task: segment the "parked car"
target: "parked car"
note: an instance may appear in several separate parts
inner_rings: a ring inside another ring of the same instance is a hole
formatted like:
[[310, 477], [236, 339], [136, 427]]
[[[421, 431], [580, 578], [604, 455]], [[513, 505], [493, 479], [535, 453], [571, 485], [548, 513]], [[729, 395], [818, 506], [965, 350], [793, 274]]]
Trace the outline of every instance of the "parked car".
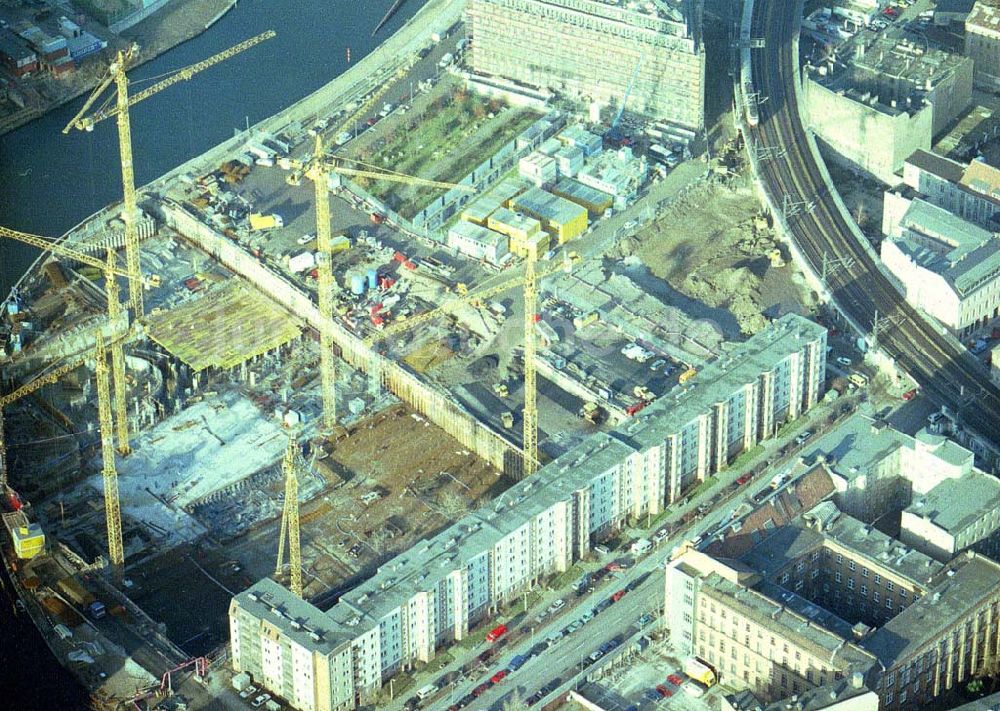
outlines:
[[656, 691], [660, 697], [665, 698], [672, 696], [673, 692], [668, 688], [664, 685], [661, 684], [656, 686]]
[[685, 680], [677, 673], [672, 673], [667, 676], [667, 681], [672, 684], [676, 686], [681, 686]]
[[845, 367], [849, 367], [853, 365], [853, 363], [850, 358], [841, 356], [836, 358], [836, 362], [840, 365]]
[[741, 486], [747, 484], [752, 478], [751, 474], [747, 473], [747, 474], [742, 475], [736, 479], [736, 484]]
[[491, 682], [487, 682], [479, 685], [472, 690], [472, 695], [475, 697], [479, 697], [484, 693], [491, 688], [492, 684]]
[[902, 398], [905, 402], [913, 399], [917, 395], [918, 391], [917, 389], [912, 389], [903, 393]]
[[508, 674], [508, 670], [500, 670], [493, 675], [490, 680], [493, 684], [497, 684], [501, 682], [505, 679]]

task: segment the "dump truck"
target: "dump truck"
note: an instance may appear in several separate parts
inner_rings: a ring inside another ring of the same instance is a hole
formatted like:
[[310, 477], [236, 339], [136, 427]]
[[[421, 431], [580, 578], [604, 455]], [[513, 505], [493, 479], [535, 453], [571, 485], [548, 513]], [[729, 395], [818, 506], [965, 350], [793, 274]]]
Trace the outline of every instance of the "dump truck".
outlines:
[[686, 659], [684, 667], [684, 673], [693, 679], [708, 687], [713, 686], [717, 681], [715, 673], [711, 667], [700, 660], [694, 657]]
[[513, 413], [509, 412], [505, 412], [501, 414], [501, 421], [504, 428], [509, 429], [513, 428], [514, 418]]
[[270, 229], [283, 227], [283, 218], [277, 214], [270, 214], [266, 215], [258, 213], [252, 213], [249, 217], [250, 226], [253, 231], [261, 231]]

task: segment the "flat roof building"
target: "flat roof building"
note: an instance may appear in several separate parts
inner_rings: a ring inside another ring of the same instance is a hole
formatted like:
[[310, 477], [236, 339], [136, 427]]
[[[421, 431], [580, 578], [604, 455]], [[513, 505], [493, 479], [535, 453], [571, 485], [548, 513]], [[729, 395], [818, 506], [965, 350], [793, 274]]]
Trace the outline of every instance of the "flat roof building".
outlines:
[[612, 206], [613, 200], [609, 194], [583, 184], [571, 178], [562, 178], [551, 188], [551, 192], [586, 208], [592, 219], [596, 219]]
[[540, 221], [543, 229], [547, 231], [558, 244], [563, 244], [583, 233], [588, 225], [588, 210], [583, 206], [535, 186], [511, 199], [511, 208], [524, 212]]
[[928, 44], [925, 36], [894, 26], [880, 33], [861, 31], [837, 48], [832, 56], [820, 66], [806, 66], [808, 80], [804, 84], [810, 119], [817, 133], [842, 159], [890, 185], [897, 182], [896, 174], [907, 157], [919, 149], [929, 150], [932, 139], [970, 105], [972, 96], [973, 69], [971, 60]]
[[655, 3], [627, 3], [620, 0], [469, 0], [465, 20], [472, 41], [469, 63], [475, 73], [499, 76], [538, 87], [546, 87], [582, 104], [594, 102], [606, 106], [618, 106], [629, 89], [628, 111], [647, 116], [667, 119], [697, 131], [704, 126], [705, 52], [701, 37], [702, 3], [667, 0]]
[[[661, 511], [670, 492], [666, 479], [678, 466], [702, 478], [726, 465], [736, 453], [774, 431], [758, 426], [759, 416], [770, 417], [776, 399], [784, 402], [778, 409], [793, 418], [815, 402], [814, 368], [822, 371], [826, 329], [791, 313], [741, 345], [724, 360], [703, 370], [697, 382], [675, 398], [660, 399], [619, 430], [594, 434], [478, 510], [386, 562], [373, 576], [342, 596], [326, 613], [296, 598], [268, 579], [235, 597], [230, 609], [234, 669], [251, 672], [256, 680], [302, 710], [351, 708], [374, 698], [382, 684], [397, 672], [434, 659], [438, 647], [467, 637], [475, 625], [549, 575], [565, 571], [589, 552], [592, 543], [614, 534], [629, 517]], [[756, 394], [747, 416], [727, 408], [732, 392]], [[731, 423], [750, 421], [751, 436]]]
[[448, 230], [447, 246], [473, 259], [482, 260], [494, 265], [500, 265], [505, 259], [509, 253], [507, 236], [474, 223], [460, 220]]

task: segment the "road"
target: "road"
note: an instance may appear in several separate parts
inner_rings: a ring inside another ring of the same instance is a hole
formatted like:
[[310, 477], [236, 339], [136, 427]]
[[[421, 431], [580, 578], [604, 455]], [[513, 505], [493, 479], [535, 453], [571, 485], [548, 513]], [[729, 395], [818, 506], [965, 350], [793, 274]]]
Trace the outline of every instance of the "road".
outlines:
[[913, 377], [934, 402], [951, 408], [967, 428], [987, 435], [1000, 431], [1000, 392], [990, 384], [984, 368], [954, 340], [948, 338], [907, 303], [879, 267], [877, 259], [864, 242], [864, 238], [838, 203], [835, 190], [822, 170], [806, 132], [798, 102], [797, 37], [803, 4], [801, 0], [790, 4], [774, 0], [757, 0], [753, 10], [750, 36], [764, 38], [764, 46], [750, 49], [753, 88], [761, 98], [759, 125], [750, 129], [748, 145], [761, 157], [757, 162], [757, 175], [772, 205], [784, 214], [792, 241], [817, 276], [823, 273], [824, 256], [839, 267], [827, 272], [825, 284], [836, 307], [861, 329], [871, 329], [876, 320], [886, 326], [879, 334], [879, 346]]
[[[832, 403], [822, 403], [801, 418], [801, 427], [793, 428], [781, 438], [763, 441], [760, 455], [744, 468], [735, 468], [719, 473], [717, 486], [706, 490], [688, 503], [672, 506], [666, 519], [657, 522], [659, 528], [678, 521], [689, 511], [720, 496], [705, 516], [656, 545], [654, 549], [630, 568], [614, 575], [614, 580], [597, 582], [593, 592], [577, 597], [569, 585], [561, 589], [544, 591], [540, 601], [530, 606], [524, 619], [512, 627], [509, 641], [486, 665], [478, 664], [477, 657], [490, 646], [483, 641], [468, 649], [455, 645], [449, 650], [456, 659], [441, 667], [429, 666], [408, 689], [382, 707], [387, 711], [399, 711], [418, 688], [447, 676], [450, 682], [440, 693], [421, 704], [422, 709], [446, 709], [507, 666], [514, 655], [525, 654], [535, 645], [579, 618], [600, 602], [645, 576], [643, 580], [618, 603], [613, 604], [575, 632], [546, 650], [464, 708], [499, 710], [514, 691], [523, 700], [555, 678], [563, 684], [574, 682], [581, 662], [608, 639], [627, 639], [638, 629], [632, 625], [647, 611], [657, 612], [663, 601], [663, 567], [671, 551], [682, 541], [702, 534], [706, 540], [728, 523], [730, 510], [760, 491], [770, 491], [770, 476], [761, 476], [735, 490], [730, 486], [738, 476], [757, 467], [765, 460], [770, 462], [769, 472], [784, 472], [796, 458], [799, 447], [789, 445], [798, 432], [806, 429], [821, 433], [830, 426], [826, 415], [839, 411], [845, 403], [839, 400]], [[557, 598], [563, 598], [567, 604], [560, 612], [539, 624], [534, 622], [535, 616]], [[578, 563], [587, 573], [600, 569], [623, 552], [617, 552], [596, 561]], [[792, 481], [808, 468], [797, 463], [792, 471]], [[622, 538], [642, 537], [647, 531], [626, 531]], [[473, 633], [480, 641], [485, 635], [488, 623]], [[659, 623], [658, 618], [645, 629], [654, 630]]]

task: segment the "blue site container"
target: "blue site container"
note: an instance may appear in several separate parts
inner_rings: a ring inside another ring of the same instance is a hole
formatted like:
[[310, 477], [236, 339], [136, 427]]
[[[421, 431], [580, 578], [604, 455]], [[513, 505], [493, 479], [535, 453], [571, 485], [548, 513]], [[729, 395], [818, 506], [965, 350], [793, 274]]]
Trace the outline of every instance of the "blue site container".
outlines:
[[369, 269], [367, 273], [367, 284], [369, 289], [376, 289], [378, 285], [378, 274], [376, 269]]
[[361, 275], [357, 274], [351, 276], [351, 292], [356, 295], [362, 295], [365, 291], [365, 278]]

